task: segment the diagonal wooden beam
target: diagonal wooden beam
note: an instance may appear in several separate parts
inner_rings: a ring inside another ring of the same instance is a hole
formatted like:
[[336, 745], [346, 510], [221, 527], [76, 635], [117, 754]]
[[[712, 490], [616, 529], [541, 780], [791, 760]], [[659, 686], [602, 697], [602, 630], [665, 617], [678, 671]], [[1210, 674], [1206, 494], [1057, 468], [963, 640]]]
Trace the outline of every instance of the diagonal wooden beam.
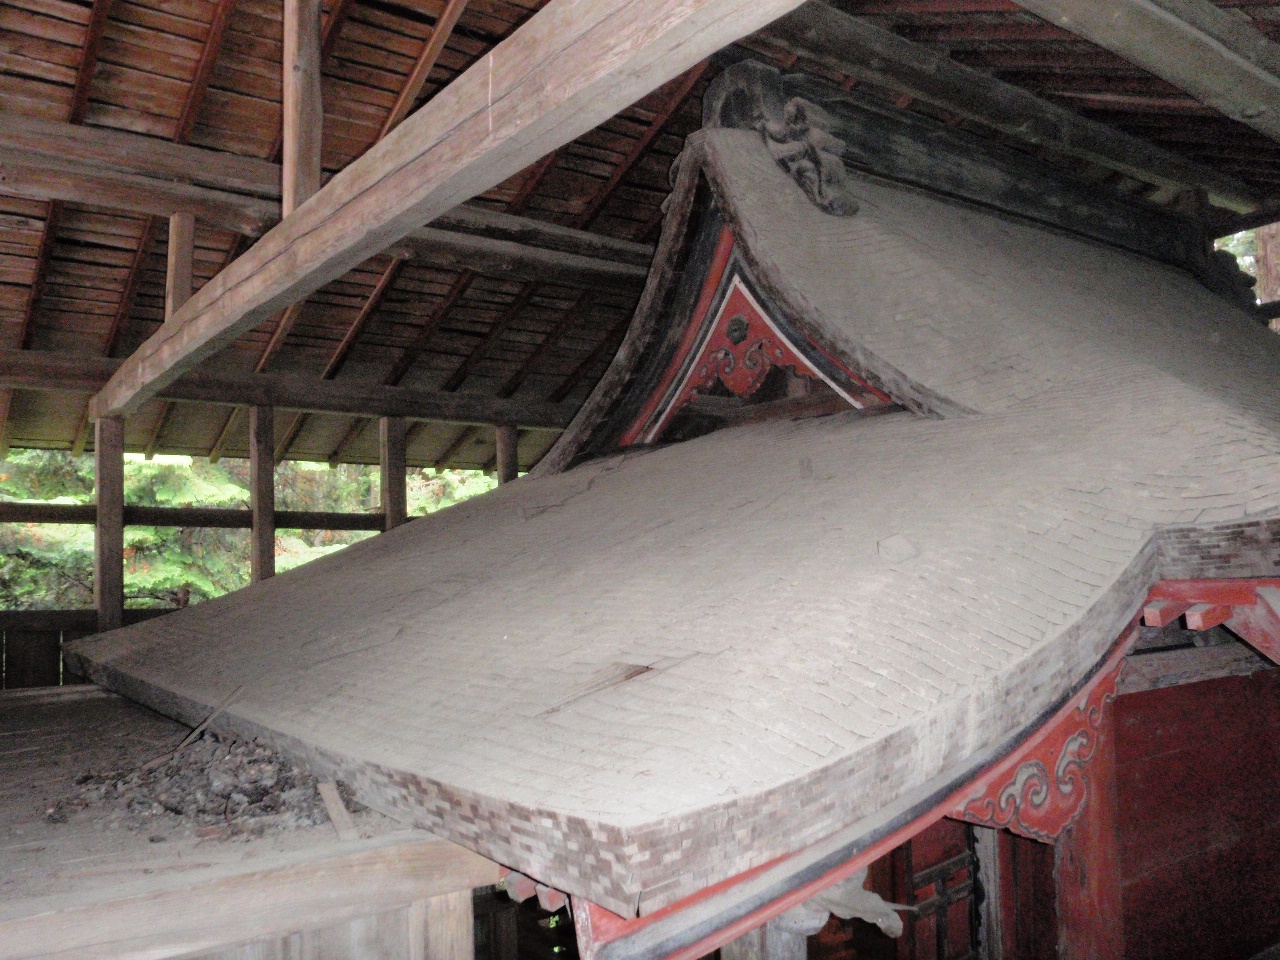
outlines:
[[654, 88], [689, 69], [710, 54], [799, 5], [800, 0], [599, 0], [587, 6], [568, 0], [553, 0], [366, 154], [342, 171], [190, 300], [173, 322], [165, 325], [133, 354], [92, 405], [94, 417], [126, 415], [188, 370], [276, 312], [310, 294], [464, 200], [498, 184], [559, 145], [580, 136]]
[[[683, 105], [709, 66], [708, 61], [703, 61], [666, 85], [652, 121], [642, 134], [633, 141], [608, 178], [595, 192], [591, 200], [574, 218], [573, 226], [577, 229], [585, 229], [594, 221], [652, 142]], [[538, 284], [532, 283], [522, 288], [512, 306], [503, 312], [442, 388], [450, 392], [459, 389], [492, 346], [500, 340], [538, 290]]]
[[421, 93], [458, 20], [465, 9], [468, 0], [448, 0], [436, 22], [425, 45], [409, 74], [407, 80], [395, 102], [378, 135], [379, 141], [408, 116]]
[[322, 375], [324, 379], [334, 379], [344, 366], [354, 344], [380, 306], [387, 293], [394, 284], [404, 263], [404, 258], [393, 256], [390, 262], [379, 278], [377, 283], [331, 357]]
[[501, 387], [496, 395], [506, 398], [514, 395], [529, 375], [555, 347], [566, 333], [591, 311], [594, 300], [594, 293], [586, 290], [559, 319], [533, 352]]
[[97, 65], [99, 48], [108, 18], [112, 0], [93, 0], [90, 16], [86, 29], [81, 51], [68, 119], [72, 123], [82, 123], [88, 104], [91, 86]]
[[178, 117], [173, 140], [178, 143], [185, 143], [189, 141], [221, 50], [226, 28], [237, 0], [217, 0], [193, 79]]
[[1246, 211], [1258, 203], [1255, 191], [1236, 178], [1182, 158], [1140, 138], [1077, 114], [1024, 89], [952, 60], [946, 50], [911, 42], [866, 20], [845, 13], [823, 3], [811, 3], [771, 24], [757, 39], [782, 52], [899, 93], [1036, 146], [1044, 146], [1066, 156], [1077, 157], [1132, 176], [1148, 183], [1180, 189], [1206, 187], [1218, 204]]
[[1090, 0], [1016, 0], [1019, 6], [1128, 60], [1232, 118], [1280, 142], [1280, 46], [1269, 39], [1238, 11], [1221, 9], [1206, 0], [1110, 0], [1106, 4]]
[[384, 379], [384, 385], [394, 386], [399, 384], [425, 349], [446, 315], [461, 298], [469, 287], [474, 275], [467, 271], [462, 271], [455, 279], [443, 298], [431, 311], [409, 345], [406, 346]]
[[565, 399], [569, 394], [585, 377], [591, 368], [600, 362], [606, 356], [617, 349], [626, 330], [632, 319], [628, 316], [619, 322], [575, 368], [548, 397], [549, 402], [558, 403]]

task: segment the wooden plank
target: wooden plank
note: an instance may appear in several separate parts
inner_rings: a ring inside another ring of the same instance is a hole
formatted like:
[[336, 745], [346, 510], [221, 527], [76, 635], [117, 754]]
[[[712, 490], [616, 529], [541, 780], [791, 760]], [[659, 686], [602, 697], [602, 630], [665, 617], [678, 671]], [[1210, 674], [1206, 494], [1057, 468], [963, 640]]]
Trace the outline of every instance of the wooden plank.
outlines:
[[[408, 419], [491, 426], [509, 422], [526, 429], [564, 429], [575, 411], [558, 402], [523, 401], [403, 387], [318, 379], [296, 374], [247, 375], [198, 369], [159, 393], [161, 399], [207, 404], [212, 403], [242, 406], [263, 405], [312, 413], [333, 413], [362, 416], [402, 416]], [[0, 388], [87, 393], [100, 389], [121, 366], [121, 360], [96, 356], [45, 351], [0, 350]]]
[[175, 213], [170, 217], [167, 250], [165, 302], [165, 319], [168, 323], [191, 296], [193, 291], [194, 242], [195, 220], [190, 213]]
[[1189, 647], [1130, 656], [1126, 660], [1118, 685], [1118, 693], [1123, 695], [1232, 676], [1245, 676], [1274, 666], [1253, 650], [1243, 644], [1235, 642], [1202, 647]]
[[133, 410], [174, 379], [279, 310], [304, 297], [469, 197], [497, 185], [552, 149], [591, 129], [642, 95], [694, 65], [709, 54], [798, 5], [801, 0], [603, 0], [586, 8], [569, 0], [553, 0], [511, 36], [357, 161], [350, 165], [195, 296], [172, 324], [167, 324], [135, 352], [91, 406], [95, 418]]
[[85, 32], [68, 119], [73, 123], [82, 123], [89, 100], [90, 89], [98, 64], [98, 55], [112, 0], [94, 0]]
[[405, 522], [407, 518], [406, 455], [407, 424], [403, 417], [382, 417], [379, 422], [380, 478], [380, 491], [382, 510], [385, 521], [385, 529], [389, 530]]
[[[252, 529], [252, 511], [243, 509], [195, 507], [150, 507], [125, 505], [123, 513], [124, 526], [147, 526], [230, 529]], [[386, 528], [382, 513], [355, 513], [312, 511], [288, 511], [276, 510], [276, 529], [325, 530], [381, 530]], [[98, 509], [93, 505], [28, 503], [0, 501], [0, 523], [94, 524]]]
[[496, 429], [496, 467], [499, 483], [504, 484], [517, 479], [519, 467], [518, 460], [518, 430], [512, 425], [499, 425]]
[[275, 499], [274, 484], [276, 463], [273, 430], [273, 411], [272, 407], [255, 405], [250, 410], [249, 432], [250, 478], [250, 495], [252, 515], [252, 527], [250, 549], [251, 581], [256, 582], [273, 577], [275, 570]]
[[228, 21], [235, 6], [236, 0], [217, 0], [204, 42], [204, 46], [191, 84], [178, 117], [173, 140], [183, 144], [189, 140], [220, 53]]
[[1114, 53], [1184, 91], [1235, 120], [1248, 125], [1272, 139], [1280, 141], [1280, 48], [1237, 12], [1221, 9], [1204, 0], [1117, 0], [1103, 5], [1087, 0], [1016, 0], [1019, 6]]
[[123, 620], [123, 546], [124, 481], [123, 476], [124, 420], [117, 417], [98, 418], [95, 428], [95, 493], [96, 505], [95, 528], [94, 581], [95, 608], [98, 614], [98, 629], [103, 631], [121, 627]]
[[413, 67], [378, 135], [379, 141], [403, 121], [413, 108], [459, 18], [466, 7], [468, 0], [448, 0], [443, 11], [436, 20], [429, 38]]
[[1250, 210], [1258, 204], [1257, 192], [1235, 178], [1185, 160], [1146, 141], [1060, 107], [1026, 90], [955, 62], [945, 50], [914, 43], [876, 25], [821, 3], [810, 4], [770, 25], [765, 36], [789, 52], [839, 71], [889, 88], [1034, 145], [1042, 145], [1060, 153], [1081, 158], [1156, 185], [1183, 188], [1206, 187], [1214, 201], [1235, 210]]
[[284, 33], [282, 121], [282, 212], [286, 217], [319, 189], [321, 178], [321, 157], [324, 114], [321, 93], [321, 0], [284, 0]]
[[136, 960], [185, 956], [258, 939], [315, 929], [422, 900], [445, 901], [426, 911], [428, 956], [442, 960], [467, 960], [471, 888], [497, 883], [499, 866], [447, 841], [398, 839], [362, 842], [356, 852], [203, 881], [163, 885], [154, 893], [87, 904], [65, 904], [0, 924], [0, 960]]

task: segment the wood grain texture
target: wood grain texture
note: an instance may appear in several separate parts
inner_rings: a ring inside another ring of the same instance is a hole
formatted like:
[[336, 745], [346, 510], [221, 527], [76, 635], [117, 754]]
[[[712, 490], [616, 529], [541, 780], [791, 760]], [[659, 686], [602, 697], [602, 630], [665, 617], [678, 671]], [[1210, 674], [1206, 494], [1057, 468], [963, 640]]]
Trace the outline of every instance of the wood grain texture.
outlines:
[[798, 5], [798, 0], [609, 0], [585, 9], [566, 0], [553, 0], [516, 33], [352, 165], [197, 294], [172, 326], [142, 345], [93, 404], [94, 417], [134, 409], [164, 385], [265, 318], [310, 293], [462, 201], [508, 177], [728, 43]]
[[321, 154], [324, 117], [321, 90], [321, 0], [284, 0], [282, 131], [282, 212], [285, 217], [319, 190], [321, 179]]
[[250, 552], [251, 581], [257, 582], [275, 576], [275, 481], [274, 411], [271, 407], [255, 405], [250, 408], [249, 430], [250, 468], [250, 494], [252, 517]]
[[123, 418], [100, 418], [96, 424], [94, 461], [95, 475], [94, 594], [99, 630], [114, 629], [122, 625], [124, 602], [123, 571], [123, 548], [124, 478], [123, 474], [124, 428]]

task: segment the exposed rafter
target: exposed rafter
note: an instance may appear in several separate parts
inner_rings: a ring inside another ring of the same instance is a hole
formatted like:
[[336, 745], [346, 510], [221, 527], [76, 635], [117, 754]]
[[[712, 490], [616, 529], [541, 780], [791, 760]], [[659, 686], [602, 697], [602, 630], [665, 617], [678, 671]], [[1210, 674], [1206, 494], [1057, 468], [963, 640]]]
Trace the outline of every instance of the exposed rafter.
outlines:
[[141, 345], [92, 404], [94, 417], [126, 415], [182, 374], [277, 311], [301, 299], [469, 197], [494, 186], [554, 148], [590, 130], [628, 104], [730, 43], [798, 5], [799, 0], [601, 0], [587, 7], [564, 0], [552, 1], [395, 131], [332, 180], [190, 300], [177, 317]]
[[823, 3], [811, 3], [771, 24], [763, 35], [790, 54], [904, 94], [1019, 139], [1120, 171], [1154, 185], [1180, 188], [1206, 188], [1220, 204], [1238, 210], [1252, 209], [1258, 201], [1255, 191], [1233, 177], [1183, 159], [1148, 142], [1053, 104], [1026, 90], [954, 61], [946, 52], [908, 41], [870, 22], [850, 16]]
[[1256, 29], [1250, 20], [1236, 11], [1222, 9], [1205, 0], [1109, 0], [1105, 4], [1090, 0], [1017, 0], [1019, 6], [1132, 62], [1231, 117], [1280, 142], [1280, 47]]
[[406, 82], [399, 94], [378, 135], [379, 141], [408, 116], [421, 93], [458, 20], [466, 7], [468, 0], [447, 0], [444, 9], [439, 16], [425, 45], [409, 74]]

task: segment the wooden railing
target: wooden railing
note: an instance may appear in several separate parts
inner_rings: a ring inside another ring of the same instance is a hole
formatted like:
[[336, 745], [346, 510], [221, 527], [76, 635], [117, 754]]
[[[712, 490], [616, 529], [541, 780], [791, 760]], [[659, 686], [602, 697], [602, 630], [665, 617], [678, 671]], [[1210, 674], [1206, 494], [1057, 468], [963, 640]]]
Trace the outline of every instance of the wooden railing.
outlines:
[[[252, 511], [247, 509], [195, 507], [146, 507], [125, 505], [123, 513], [124, 525], [252, 529]], [[384, 530], [385, 518], [383, 513], [352, 513], [275, 510], [275, 529], [329, 530], [340, 531], [364, 530], [379, 531]], [[0, 502], [0, 522], [71, 524], [95, 524], [97, 515], [96, 505], [7, 502]]]
[[[91, 609], [43, 610], [0, 611], [0, 689], [12, 689], [53, 686], [81, 682], [62, 667], [62, 647], [64, 643], [97, 632], [97, 612]], [[171, 609], [136, 609], [124, 611], [125, 624], [135, 623], [171, 612]]]

